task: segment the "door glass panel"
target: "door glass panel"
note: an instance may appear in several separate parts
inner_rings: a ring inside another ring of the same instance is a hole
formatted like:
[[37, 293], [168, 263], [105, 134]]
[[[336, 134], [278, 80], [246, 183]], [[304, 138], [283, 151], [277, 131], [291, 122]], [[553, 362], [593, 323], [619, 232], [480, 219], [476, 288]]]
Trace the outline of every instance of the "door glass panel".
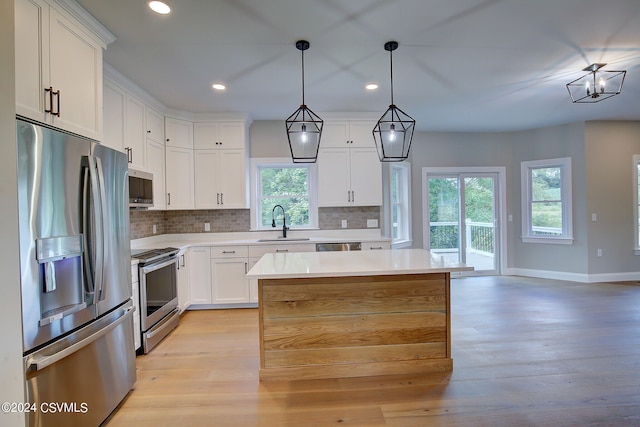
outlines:
[[447, 258], [455, 262], [460, 260], [459, 242], [460, 242], [459, 228], [460, 219], [459, 215], [460, 207], [459, 185], [457, 177], [435, 177], [429, 179], [429, 214], [430, 250], [434, 253]]
[[474, 267], [476, 271], [496, 270], [495, 225], [494, 177], [468, 176], [464, 179], [464, 204], [465, 232], [464, 239], [465, 245], [464, 262]]
[[474, 267], [474, 273], [498, 273], [498, 237], [496, 226], [496, 200], [497, 174], [475, 174], [437, 175], [428, 176], [428, 197], [429, 219], [428, 227], [429, 233], [429, 248], [431, 252], [453, 262], [461, 262]]

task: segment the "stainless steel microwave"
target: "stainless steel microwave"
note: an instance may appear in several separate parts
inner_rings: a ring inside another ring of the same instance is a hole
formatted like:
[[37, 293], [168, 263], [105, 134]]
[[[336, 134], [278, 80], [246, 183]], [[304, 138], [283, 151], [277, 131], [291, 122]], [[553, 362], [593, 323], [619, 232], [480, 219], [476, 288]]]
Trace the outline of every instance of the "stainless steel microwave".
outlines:
[[142, 171], [129, 169], [129, 208], [144, 208], [153, 207], [153, 176], [151, 173]]

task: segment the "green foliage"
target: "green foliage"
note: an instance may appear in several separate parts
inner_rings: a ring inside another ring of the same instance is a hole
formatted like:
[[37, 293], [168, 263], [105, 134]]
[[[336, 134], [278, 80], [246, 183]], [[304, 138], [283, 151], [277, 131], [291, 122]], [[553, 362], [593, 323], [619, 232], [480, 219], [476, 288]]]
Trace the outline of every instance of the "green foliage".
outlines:
[[[279, 204], [283, 206], [286, 214], [286, 219], [287, 225], [300, 226], [309, 225], [308, 171], [306, 168], [286, 167], [279, 168], [260, 168], [260, 181], [262, 194], [261, 207], [262, 216], [261, 221], [263, 226], [270, 226], [272, 223], [272, 215], [274, 206]], [[282, 212], [279, 208], [275, 212], [276, 226], [281, 228], [283, 219]]]

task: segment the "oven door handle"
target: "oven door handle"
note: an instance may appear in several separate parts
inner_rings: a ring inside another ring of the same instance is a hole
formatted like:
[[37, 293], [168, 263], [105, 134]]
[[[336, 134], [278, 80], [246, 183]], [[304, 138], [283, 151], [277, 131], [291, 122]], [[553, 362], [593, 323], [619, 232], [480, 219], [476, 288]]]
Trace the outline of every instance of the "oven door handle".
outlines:
[[143, 274], [147, 274], [151, 272], [155, 271], [170, 265], [172, 264], [176, 264], [178, 260], [178, 258], [174, 256], [172, 256], [166, 260], [155, 263], [145, 266], [141, 267], [140, 270]]

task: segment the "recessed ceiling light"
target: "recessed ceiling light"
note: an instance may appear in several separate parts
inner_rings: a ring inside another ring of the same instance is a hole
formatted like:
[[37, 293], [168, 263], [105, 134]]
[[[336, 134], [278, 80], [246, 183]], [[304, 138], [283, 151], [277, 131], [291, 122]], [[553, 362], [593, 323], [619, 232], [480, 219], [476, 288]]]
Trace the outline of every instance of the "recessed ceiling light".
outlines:
[[378, 89], [378, 84], [372, 83], [370, 83], [365, 86], [366, 90], [371, 91]]
[[214, 83], [212, 86], [213, 89], [220, 91], [226, 90], [226, 86], [224, 84], [220, 83]]
[[159, 14], [165, 15], [170, 13], [171, 12], [171, 8], [168, 4], [161, 1], [149, 1], [148, 3], [148, 7], [153, 11]]

